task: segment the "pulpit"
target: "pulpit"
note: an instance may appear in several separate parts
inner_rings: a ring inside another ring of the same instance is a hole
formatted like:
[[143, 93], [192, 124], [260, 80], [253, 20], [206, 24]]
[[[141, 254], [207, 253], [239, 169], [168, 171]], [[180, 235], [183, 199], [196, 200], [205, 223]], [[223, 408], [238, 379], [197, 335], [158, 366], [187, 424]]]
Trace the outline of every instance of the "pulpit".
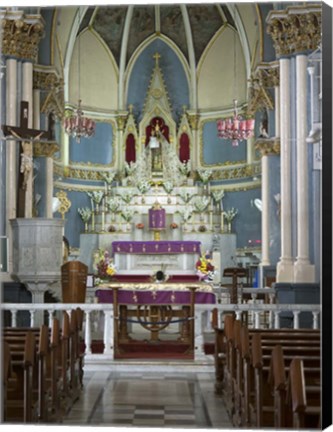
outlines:
[[243, 268], [237, 267], [234, 267], [230, 268], [226, 268], [224, 271], [223, 276], [226, 277], [232, 277], [232, 285], [230, 291], [230, 303], [235, 304], [239, 303], [238, 302], [238, 294], [237, 290], [238, 284], [238, 278], [248, 277], [247, 276], [247, 270]]

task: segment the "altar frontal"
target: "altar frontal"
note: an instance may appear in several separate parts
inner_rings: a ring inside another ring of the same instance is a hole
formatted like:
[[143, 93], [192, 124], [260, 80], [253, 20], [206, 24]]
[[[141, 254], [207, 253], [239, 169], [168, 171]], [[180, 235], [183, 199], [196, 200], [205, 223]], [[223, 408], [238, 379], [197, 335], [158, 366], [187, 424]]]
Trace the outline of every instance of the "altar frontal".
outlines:
[[[202, 303], [215, 303], [216, 301], [212, 286], [206, 283], [190, 283], [186, 284], [180, 283], [123, 283], [111, 282], [100, 286], [95, 295], [100, 303], [114, 303], [114, 358], [127, 358], [135, 356], [138, 345], [147, 352], [151, 350], [155, 352], [172, 344], [184, 358], [194, 359], [194, 350], [195, 304]], [[179, 335], [176, 341], [161, 341], [161, 332], [172, 324], [176, 324], [179, 329]], [[128, 334], [132, 324], [137, 324], [147, 331], [147, 338], [144, 342], [136, 340]]]

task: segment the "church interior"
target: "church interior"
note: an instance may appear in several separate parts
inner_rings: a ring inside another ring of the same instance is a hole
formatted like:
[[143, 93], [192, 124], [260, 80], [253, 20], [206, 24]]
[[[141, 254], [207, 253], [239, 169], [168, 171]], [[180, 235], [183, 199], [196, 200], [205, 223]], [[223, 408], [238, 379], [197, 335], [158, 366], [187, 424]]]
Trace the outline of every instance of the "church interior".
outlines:
[[320, 429], [327, 419], [322, 410], [321, 332], [322, 234], [322, 113], [323, 90], [322, 31], [324, 13], [333, 14], [322, 2], [269, 2], [64, 5], [33, 7], [1, 7], [1, 138], [0, 169], [1, 173], [0, 222], [2, 360], [1, 423], [221, 429], [256, 428]]

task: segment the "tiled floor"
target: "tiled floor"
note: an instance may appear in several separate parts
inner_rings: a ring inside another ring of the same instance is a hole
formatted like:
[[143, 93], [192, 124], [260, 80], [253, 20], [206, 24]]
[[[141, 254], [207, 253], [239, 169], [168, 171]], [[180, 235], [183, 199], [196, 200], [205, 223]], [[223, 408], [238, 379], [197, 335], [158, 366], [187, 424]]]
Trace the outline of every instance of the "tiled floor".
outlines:
[[85, 372], [84, 379], [84, 388], [81, 396], [64, 421], [63, 425], [78, 425], [128, 427], [202, 428], [223, 428], [228, 429], [232, 427], [221, 398], [214, 393], [214, 373], [177, 373], [171, 372], [165, 373], [149, 372], [144, 373], [116, 372]]

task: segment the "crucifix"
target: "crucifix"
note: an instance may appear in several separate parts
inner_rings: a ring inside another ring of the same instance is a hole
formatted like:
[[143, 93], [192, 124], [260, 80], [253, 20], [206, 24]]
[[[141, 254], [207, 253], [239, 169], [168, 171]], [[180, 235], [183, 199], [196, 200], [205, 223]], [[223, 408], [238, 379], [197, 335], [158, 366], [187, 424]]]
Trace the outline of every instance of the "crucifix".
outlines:
[[45, 131], [28, 128], [29, 108], [29, 103], [26, 101], [21, 101], [20, 126], [16, 126], [2, 125], [2, 128], [4, 136], [21, 142], [22, 148], [20, 170], [18, 182], [17, 209], [17, 217], [24, 217], [27, 182], [32, 173], [33, 169], [33, 142], [37, 142], [41, 138], [49, 139], [50, 135], [50, 131]]

